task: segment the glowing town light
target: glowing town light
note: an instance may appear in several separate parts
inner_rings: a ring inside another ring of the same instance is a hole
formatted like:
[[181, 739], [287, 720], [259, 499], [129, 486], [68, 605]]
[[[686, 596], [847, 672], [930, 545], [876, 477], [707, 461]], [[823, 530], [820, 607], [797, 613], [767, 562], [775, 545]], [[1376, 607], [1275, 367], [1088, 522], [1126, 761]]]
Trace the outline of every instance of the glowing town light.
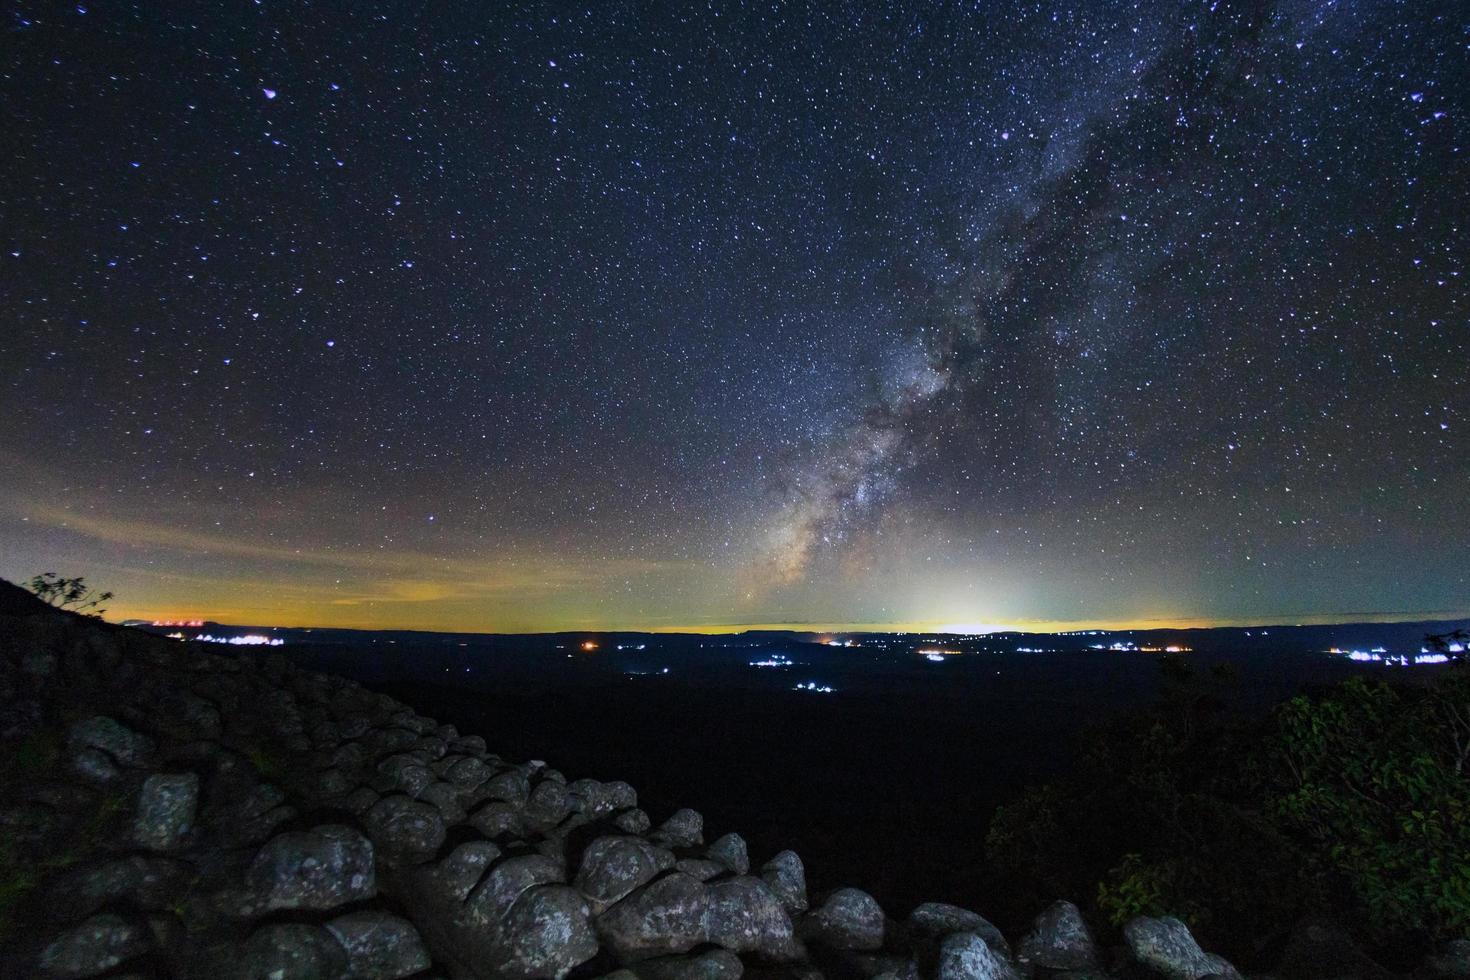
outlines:
[[814, 681], [796, 684], [793, 689], [799, 691], [828, 694], [833, 693], [834, 689], [831, 686], [821, 685]]
[[242, 646], [284, 646], [285, 640], [257, 634], [252, 634], [230, 637], [218, 637], [208, 634], [200, 634], [192, 638], [196, 641], [201, 642]]
[[928, 652], [923, 654], [927, 659], [933, 662], [944, 662], [946, 655], [941, 652]]
[[750, 661], [747, 665], [757, 668], [783, 668], [792, 666], [793, 662], [785, 655], [781, 654], [772, 654], [768, 658], [760, 660]]
[[598, 647], [596, 643], [590, 640], [582, 643], [581, 645], [581, 649], [586, 652], [595, 651]]

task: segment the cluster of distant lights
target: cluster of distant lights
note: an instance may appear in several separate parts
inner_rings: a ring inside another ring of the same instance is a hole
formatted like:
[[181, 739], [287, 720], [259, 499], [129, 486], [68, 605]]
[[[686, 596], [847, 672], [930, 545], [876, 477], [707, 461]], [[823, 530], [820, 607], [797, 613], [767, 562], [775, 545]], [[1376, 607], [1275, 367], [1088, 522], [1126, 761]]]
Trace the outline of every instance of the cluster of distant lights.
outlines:
[[793, 661], [784, 654], [773, 654], [764, 659], [749, 661], [749, 666], [756, 668], [786, 668], [794, 665]]
[[792, 690], [814, 693], [829, 694], [834, 692], [834, 688], [830, 686], [813, 681], [802, 683], [797, 683]]
[[1418, 654], [1392, 654], [1384, 647], [1375, 647], [1367, 650], [1332, 647], [1327, 652], [1356, 662], [1373, 663], [1381, 663], [1391, 666], [1429, 665], [1446, 663], [1451, 659], [1450, 654], [1464, 653], [1467, 647], [1461, 643], [1451, 643], [1444, 652], [1432, 651], [1422, 647]]
[[[1163, 646], [1140, 646], [1130, 641], [1116, 641], [1110, 644], [1090, 644], [1088, 649], [1118, 652], [1171, 653], [1183, 653], [1192, 652], [1192, 648], [1182, 645], [1174, 644]], [[1027, 652], [1043, 652], [1038, 650], [1034, 651], [1028, 650]]]
[[228, 637], [219, 637], [208, 634], [200, 634], [190, 637], [180, 632], [168, 634], [169, 638], [181, 640], [192, 640], [200, 642], [232, 645], [239, 646], [266, 646], [273, 647], [284, 646], [285, 640], [257, 634], [250, 634]]
[[930, 661], [935, 662], [944, 662], [946, 658], [959, 655], [961, 651], [932, 648], [924, 648], [916, 651], [916, 653]]

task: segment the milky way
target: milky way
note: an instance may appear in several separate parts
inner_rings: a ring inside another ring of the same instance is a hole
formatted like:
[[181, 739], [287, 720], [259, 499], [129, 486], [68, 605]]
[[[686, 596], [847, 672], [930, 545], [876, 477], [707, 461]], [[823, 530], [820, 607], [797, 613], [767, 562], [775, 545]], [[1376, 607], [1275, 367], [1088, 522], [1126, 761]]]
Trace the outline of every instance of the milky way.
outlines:
[[289, 622], [470, 628], [1291, 620], [1469, 612], [1470, 300], [1466, 287], [1470, 14], [1456, 3], [1218, 3], [507, 6], [496, 10], [393, 4], [271, 4], [179, 14], [162, 6], [11, 4], [0, 116], [7, 138], [0, 255], [0, 575], [79, 571], [121, 593], [120, 611]]

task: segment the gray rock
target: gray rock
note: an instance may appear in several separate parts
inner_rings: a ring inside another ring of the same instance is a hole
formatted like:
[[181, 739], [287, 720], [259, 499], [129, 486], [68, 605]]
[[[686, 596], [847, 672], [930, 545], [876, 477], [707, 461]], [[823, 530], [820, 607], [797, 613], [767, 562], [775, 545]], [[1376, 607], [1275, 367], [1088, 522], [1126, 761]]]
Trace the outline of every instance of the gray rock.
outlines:
[[1091, 933], [1078, 908], [1070, 902], [1058, 901], [1036, 918], [1032, 929], [1021, 941], [1016, 955], [1022, 964], [1038, 966], [1057, 971], [1087, 971], [1097, 969], [1099, 962], [1096, 947]]
[[339, 825], [323, 825], [308, 831], [287, 832], [274, 837], [260, 849], [247, 872], [247, 882], [253, 894], [269, 909], [328, 909], [373, 897], [377, 892], [372, 844], [352, 828]]
[[71, 754], [71, 763], [73, 771], [89, 781], [100, 783], [113, 782], [121, 777], [122, 770], [111, 756], [99, 749], [91, 748], [84, 748]]
[[681, 858], [675, 863], [675, 867], [680, 871], [702, 882], [707, 882], [722, 875], [728, 874], [728, 868], [723, 864], [713, 860], [694, 858]]
[[670, 847], [688, 848], [697, 846], [703, 843], [703, 816], [690, 808], [683, 808], [671, 815], [652, 835], [653, 839]]
[[636, 808], [638, 799], [637, 794], [633, 787], [626, 782], [619, 780], [603, 782], [603, 790], [614, 810], [623, 810]]
[[427, 787], [419, 796], [421, 800], [434, 806], [448, 825], [456, 824], [464, 821], [467, 815], [459, 800], [459, 790], [450, 782], [438, 781]]
[[739, 957], [726, 949], [713, 949], [701, 954], [686, 956], [663, 957], [641, 962], [636, 965], [636, 972], [624, 971], [637, 980], [739, 980], [743, 975], [743, 965]]
[[722, 864], [736, 875], [747, 875], [751, 867], [746, 842], [739, 834], [732, 832], [720, 837], [710, 844], [706, 853], [709, 858]]
[[497, 775], [486, 781], [482, 788], [487, 798], [501, 800], [518, 808], [526, 803], [530, 793], [529, 780], [525, 773], [518, 770], [508, 770]]
[[803, 864], [799, 856], [793, 851], [785, 850], [776, 855], [762, 867], [761, 877], [781, 900], [790, 913], [804, 913], [808, 908], [807, 890]]
[[536, 887], [523, 894], [501, 920], [497, 935], [484, 961], [490, 975], [497, 977], [522, 978], [560, 977], [598, 953], [598, 944], [587, 903], [575, 890], [564, 885], [549, 884]]
[[449, 782], [461, 787], [472, 787], [484, 782], [490, 778], [493, 774], [490, 766], [479, 758], [471, 757], [464, 757], [459, 759], [445, 771], [444, 776]]
[[379, 788], [387, 790], [397, 790], [415, 798], [435, 780], [434, 773], [415, 756], [405, 753], [401, 753], [388, 757], [378, 764], [377, 769], [380, 779]]
[[1125, 941], [1134, 960], [1170, 980], [1194, 980], [1213, 975], [1235, 978], [1240, 976], [1233, 966], [1219, 956], [1204, 952], [1193, 938], [1185, 924], [1176, 918], [1168, 917], [1158, 919], [1140, 916], [1129, 921], [1123, 928]]
[[534, 830], [543, 830], [553, 827], [567, 817], [572, 810], [566, 786], [559, 781], [543, 777], [532, 790], [521, 812], [521, 817], [527, 826]]
[[483, 878], [470, 897], [469, 903], [478, 912], [489, 918], [503, 917], [522, 895], [538, 885], [563, 882], [562, 866], [552, 859], [540, 854], [529, 854], [509, 858], [495, 865]]
[[651, 820], [646, 812], [641, 809], [635, 807], [618, 812], [612, 819], [613, 825], [626, 833], [640, 835], [645, 833], [651, 828]]
[[337, 940], [348, 955], [348, 976], [365, 980], [397, 980], [427, 969], [430, 964], [430, 956], [417, 931], [408, 921], [381, 910], [368, 910], [341, 916], [327, 923], [326, 928]]
[[347, 953], [333, 935], [320, 927], [303, 924], [272, 924], [258, 929], [246, 942], [237, 962], [240, 980], [257, 980], [262, 977], [271, 980], [337, 980], [345, 975], [348, 961]]
[[922, 903], [911, 912], [907, 923], [911, 932], [918, 936], [933, 940], [955, 932], [972, 932], [978, 935], [997, 953], [1009, 960], [1011, 953], [1009, 944], [998, 928], [975, 912], [948, 903]]
[[594, 914], [600, 913], [655, 877], [660, 872], [671, 866], [673, 859], [670, 853], [639, 837], [608, 835], [592, 841], [582, 855], [580, 866], [573, 884], [587, 899]]
[[792, 922], [778, 897], [757, 877], [741, 876], [708, 886], [708, 900], [705, 915], [705, 929], [710, 941], [737, 953], [754, 953], [769, 961], [787, 961], [797, 959], [803, 951], [795, 939]]
[[836, 950], [874, 951], [882, 947], [885, 933], [885, 915], [875, 899], [859, 889], [843, 888], [831, 894], [821, 906], [807, 915], [802, 921], [802, 937]]
[[1016, 975], [1008, 963], [976, 933], [960, 932], [948, 935], [941, 941], [935, 973], [935, 980], [1016, 980]]
[[520, 832], [522, 828], [519, 811], [513, 804], [500, 800], [492, 800], [476, 811], [469, 821], [470, 825], [488, 837], [498, 837], [505, 834], [515, 834]]
[[611, 814], [617, 807], [613, 796], [602, 783], [591, 779], [579, 779], [568, 785], [567, 791], [574, 810], [581, 813], [588, 819], [600, 818]]
[[148, 951], [152, 940], [143, 928], [114, 914], [97, 914], [63, 934], [47, 946], [41, 954], [40, 963], [43, 970], [59, 978], [79, 978], [96, 976]]
[[460, 845], [435, 865], [422, 870], [420, 878], [430, 883], [430, 890], [443, 905], [456, 905], [464, 902], [478, 885], [489, 867], [501, 854], [500, 848], [488, 841], [471, 841]]
[[607, 947], [622, 961], [629, 962], [665, 955], [684, 953], [707, 940], [706, 917], [710, 899], [707, 887], [689, 876], [676, 872], [655, 881], [629, 896], [597, 918], [597, 930]]
[[68, 734], [68, 751], [74, 756], [88, 749], [100, 750], [124, 766], [143, 766], [156, 748], [151, 738], [136, 732], [107, 716], [95, 716], [72, 724]]
[[381, 798], [363, 816], [363, 823], [373, 841], [386, 853], [409, 860], [421, 860], [435, 854], [446, 837], [446, 829], [444, 819], [437, 809], [430, 804], [396, 794]]
[[193, 828], [197, 807], [199, 784], [198, 776], [193, 773], [176, 774], [154, 774], [144, 782], [134, 823], [134, 838], [138, 844], [148, 849], [161, 851], [173, 849], [181, 844]]

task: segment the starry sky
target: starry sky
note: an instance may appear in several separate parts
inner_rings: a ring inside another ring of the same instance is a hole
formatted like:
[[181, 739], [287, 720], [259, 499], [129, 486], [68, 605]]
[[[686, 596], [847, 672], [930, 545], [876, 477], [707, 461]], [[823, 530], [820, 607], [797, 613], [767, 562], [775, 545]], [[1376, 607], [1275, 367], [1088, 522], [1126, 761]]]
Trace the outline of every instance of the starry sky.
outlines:
[[201, 616], [232, 622], [468, 629], [823, 627], [1287, 622], [1470, 615], [1470, 159], [1470, 8], [1458, 1], [958, 2], [452, 4], [417, 2], [45, 3], [5, 2], [0, 88], [0, 575], [79, 574], [120, 594], [111, 616]]

